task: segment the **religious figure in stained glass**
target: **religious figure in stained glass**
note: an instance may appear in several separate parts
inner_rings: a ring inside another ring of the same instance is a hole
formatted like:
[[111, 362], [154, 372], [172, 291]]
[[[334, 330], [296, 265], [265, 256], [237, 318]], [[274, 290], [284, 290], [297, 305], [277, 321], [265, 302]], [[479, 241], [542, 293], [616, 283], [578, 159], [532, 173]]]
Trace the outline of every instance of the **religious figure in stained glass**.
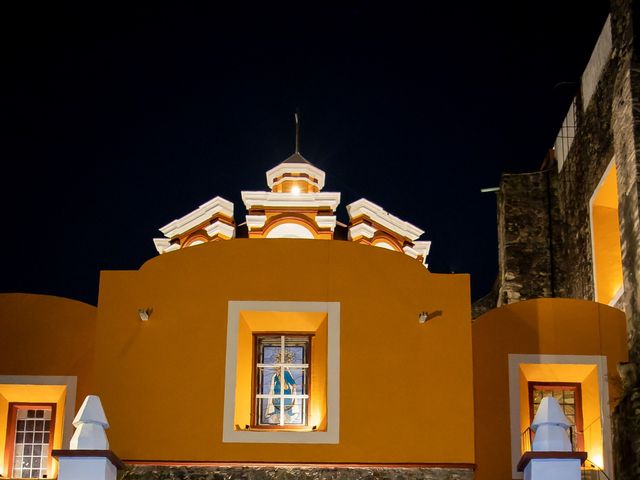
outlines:
[[256, 426], [303, 426], [307, 424], [308, 387], [308, 356], [309, 336], [281, 336], [258, 336], [256, 340], [258, 359], [257, 363]]

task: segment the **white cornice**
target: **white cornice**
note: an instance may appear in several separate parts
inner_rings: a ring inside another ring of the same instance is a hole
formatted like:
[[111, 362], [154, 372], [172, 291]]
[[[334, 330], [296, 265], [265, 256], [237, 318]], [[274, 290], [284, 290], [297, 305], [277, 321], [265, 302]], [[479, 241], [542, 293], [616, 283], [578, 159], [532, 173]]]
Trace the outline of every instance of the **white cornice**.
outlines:
[[233, 218], [233, 212], [234, 208], [233, 203], [221, 197], [218, 196], [201, 205], [197, 209], [186, 215], [169, 223], [159, 230], [169, 239], [184, 233], [193, 228], [205, 222], [215, 215], [220, 214], [231, 219]]
[[310, 164], [304, 163], [282, 163], [266, 172], [267, 183], [270, 188], [272, 188], [274, 184], [274, 179], [288, 173], [306, 174], [313, 178], [316, 178], [318, 182], [317, 184], [320, 190], [324, 187], [325, 179], [325, 172], [318, 168]]
[[332, 231], [334, 231], [337, 221], [336, 216], [318, 215], [315, 218], [315, 222], [318, 227], [322, 229], [328, 228]]
[[431, 241], [415, 241], [414, 244], [413, 248], [421, 255], [426, 259], [430, 251], [431, 243]]
[[170, 240], [167, 238], [154, 238], [153, 241], [158, 253], [162, 254], [170, 244]]
[[348, 233], [349, 240], [353, 240], [361, 236], [365, 238], [370, 239], [373, 237], [377, 230], [373, 227], [367, 224], [363, 223], [358, 224], [353, 226], [349, 226]]
[[173, 244], [172, 244], [163, 251], [163, 253], [167, 253], [173, 251], [179, 250], [181, 247], [179, 243], [175, 243]]
[[241, 195], [246, 208], [250, 209], [255, 207], [292, 208], [302, 207], [319, 209], [324, 208], [329, 208], [334, 212], [340, 201], [340, 192], [334, 192], [298, 193], [300, 194], [254, 191], [242, 191]]
[[247, 215], [246, 218], [246, 224], [250, 231], [253, 228], [262, 228], [265, 224], [267, 219], [266, 215]]
[[381, 207], [363, 198], [352, 203], [346, 207], [349, 214], [350, 219], [362, 216], [366, 217], [390, 230], [395, 233], [413, 241], [420, 237], [424, 231], [413, 225], [394, 216], [387, 212]]
[[217, 221], [204, 228], [205, 230], [210, 238], [211, 238], [217, 235], [222, 235], [230, 239], [235, 237], [235, 228], [232, 226], [222, 222]]

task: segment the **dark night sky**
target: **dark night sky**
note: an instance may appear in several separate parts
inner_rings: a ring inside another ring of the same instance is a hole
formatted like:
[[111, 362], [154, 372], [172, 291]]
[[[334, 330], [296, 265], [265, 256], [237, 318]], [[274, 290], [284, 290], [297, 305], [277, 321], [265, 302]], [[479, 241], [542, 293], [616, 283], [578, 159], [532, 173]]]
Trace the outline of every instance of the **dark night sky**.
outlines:
[[157, 229], [218, 194], [234, 202], [237, 222], [245, 220], [240, 190], [267, 190], [265, 172], [293, 152], [293, 112], [299, 106], [302, 120], [302, 155], [327, 172], [326, 190], [343, 192], [338, 218], [347, 221], [345, 205], [363, 196], [426, 231], [423, 238], [433, 240], [429, 263], [433, 272], [470, 272], [474, 299], [488, 292], [497, 272], [495, 194], [480, 194], [480, 188], [497, 186], [500, 173], [538, 170], [547, 149], [551, 147], [607, 13], [607, 1], [531, 1], [506, 3], [416, 2], [261, 2], [261, 7], [239, 2], [222, 9], [217, 1], [200, 6], [174, 1], [171, 6], [131, 7], [62, 5], [53, 1], [42, 7], [30, 2], [4, 2], [0, 8], [0, 111], [1, 207], [0, 292], [48, 293], [96, 303], [99, 269], [135, 269], [156, 254], [152, 238], [160, 235]]

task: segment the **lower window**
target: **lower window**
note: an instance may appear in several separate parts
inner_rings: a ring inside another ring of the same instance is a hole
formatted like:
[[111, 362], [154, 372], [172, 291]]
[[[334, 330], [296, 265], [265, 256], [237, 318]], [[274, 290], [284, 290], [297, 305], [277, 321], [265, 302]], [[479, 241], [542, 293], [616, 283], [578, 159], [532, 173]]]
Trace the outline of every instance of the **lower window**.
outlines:
[[530, 382], [529, 383], [529, 394], [530, 416], [532, 423], [534, 417], [541, 402], [544, 397], [553, 397], [557, 400], [560, 407], [567, 418], [572, 425], [571, 430], [571, 441], [574, 451], [583, 451], [583, 422], [582, 409], [581, 386], [579, 383]]
[[8, 433], [7, 438], [10, 470], [12, 478], [46, 478], [51, 458], [55, 417], [55, 404], [31, 404], [9, 403], [9, 414]]
[[255, 385], [253, 426], [260, 428], [279, 428], [304, 427], [308, 425], [309, 391], [310, 335], [302, 335], [269, 334], [270, 335], [255, 335]]

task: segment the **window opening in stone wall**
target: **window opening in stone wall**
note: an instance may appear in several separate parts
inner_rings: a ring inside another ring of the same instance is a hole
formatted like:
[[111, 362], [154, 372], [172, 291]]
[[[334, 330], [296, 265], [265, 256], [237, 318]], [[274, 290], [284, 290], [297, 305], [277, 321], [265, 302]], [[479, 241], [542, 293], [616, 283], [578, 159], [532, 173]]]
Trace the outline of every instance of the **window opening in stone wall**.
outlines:
[[601, 180], [592, 197], [590, 203], [591, 237], [592, 243], [594, 290], [594, 296], [596, 301], [604, 304], [615, 305], [623, 293], [623, 279], [618, 206], [617, 169], [613, 159]]
[[10, 419], [8, 440], [7, 445], [10, 450], [12, 478], [46, 478], [51, 458], [51, 449], [53, 442], [53, 436], [55, 417], [55, 405], [49, 404], [33, 404], [27, 405], [12, 403], [9, 408]]
[[255, 379], [256, 383], [254, 409], [254, 426], [262, 428], [280, 428], [301, 427], [308, 426], [310, 345], [310, 336], [286, 335], [258, 335], [254, 337], [256, 346]]

